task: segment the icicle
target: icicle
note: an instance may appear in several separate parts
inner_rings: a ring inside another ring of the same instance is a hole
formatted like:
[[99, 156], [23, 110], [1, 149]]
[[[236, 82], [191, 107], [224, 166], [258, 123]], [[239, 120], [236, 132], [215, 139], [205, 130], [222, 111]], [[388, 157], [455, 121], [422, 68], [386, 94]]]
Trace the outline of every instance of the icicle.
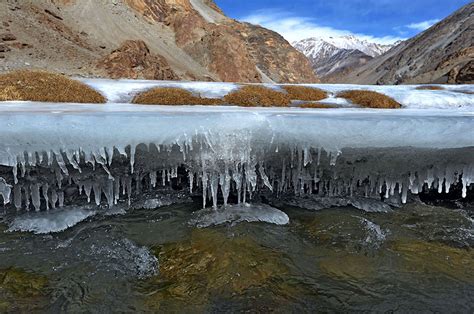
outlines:
[[128, 204], [130, 207], [131, 203], [132, 185], [132, 178], [129, 176], [128, 176], [124, 178], [125, 183], [124, 184], [126, 191], [128, 199]]
[[14, 186], [13, 197], [14, 195], [14, 204], [16, 209], [19, 210], [20, 210], [22, 205], [22, 201], [21, 186], [17, 184], [17, 185]]
[[52, 189], [51, 192], [51, 208], [54, 209], [56, 208], [56, 204], [58, 201], [58, 195], [55, 189]]
[[56, 161], [62, 172], [67, 176], [69, 175], [69, 173], [65, 163], [63, 159], [62, 153], [60, 152], [56, 154], [55, 155]]
[[61, 208], [64, 207], [64, 192], [62, 191], [60, 191], [56, 194], [58, 194], [59, 207]]
[[204, 169], [203, 171], [202, 178], [202, 182], [203, 200], [203, 208], [206, 208], [207, 190], [208, 184], [208, 176]]
[[36, 211], [40, 211], [40, 204], [41, 206], [40, 197], [40, 185], [37, 183], [30, 185], [31, 193], [32, 203]]
[[188, 171], [189, 188], [191, 194], [193, 193], [193, 189], [194, 177], [194, 173], [192, 171]]
[[84, 191], [87, 197], [87, 202], [90, 203], [91, 201], [90, 195], [91, 197], [92, 184], [89, 182], [85, 182], [84, 185]]
[[49, 210], [49, 199], [48, 195], [49, 185], [46, 183], [45, 182], [42, 186], [42, 191], [43, 197], [45, 200], [46, 206], [46, 210]]
[[224, 203], [224, 207], [226, 207], [227, 206], [228, 198], [230, 190], [230, 184], [231, 178], [229, 174], [229, 170], [227, 164], [225, 164], [225, 167], [224, 172], [220, 177], [220, 183], [223, 196]]
[[265, 172], [264, 167], [259, 165], [259, 171], [261, 178], [263, 181], [265, 186], [267, 186], [273, 193], [273, 188], [269, 181], [268, 177]]
[[104, 193], [106, 197], [109, 208], [113, 207], [115, 199], [114, 198], [114, 180], [110, 180], [110, 179], [106, 181], [105, 190], [104, 188]]
[[18, 184], [18, 177], [17, 179], [18, 168], [16, 164], [12, 167], [12, 171], [14, 178], [14, 184]]
[[96, 205], [99, 206], [101, 202], [101, 198], [102, 190], [100, 184], [98, 182], [94, 182], [92, 185], [93, 190], [94, 194], [95, 200]]
[[0, 177], [0, 194], [1, 196], [2, 194], [4, 206], [5, 205], [9, 203], [10, 203], [10, 198], [11, 190], [12, 186], [8, 184], [4, 178]]
[[30, 201], [30, 191], [29, 186], [26, 185], [22, 188], [24, 189], [25, 203], [25, 208], [28, 212], [29, 211]]
[[74, 167], [73, 168], [79, 171], [79, 173], [82, 173], [82, 171], [79, 165], [75, 159], [74, 151], [70, 150], [67, 150], [66, 153], [66, 155], [70, 164]]
[[135, 173], [134, 172], [134, 168], [135, 158], [136, 148], [134, 144], [130, 145], [130, 154], [129, 159], [130, 157], [131, 174]]
[[154, 189], [156, 187], [157, 177], [157, 172], [155, 171], [151, 171], [149, 174], [151, 184]]
[[120, 186], [121, 180], [120, 178], [116, 178], [116, 180], [114, 182], [114, 204], [117, 205], [120, 197]]

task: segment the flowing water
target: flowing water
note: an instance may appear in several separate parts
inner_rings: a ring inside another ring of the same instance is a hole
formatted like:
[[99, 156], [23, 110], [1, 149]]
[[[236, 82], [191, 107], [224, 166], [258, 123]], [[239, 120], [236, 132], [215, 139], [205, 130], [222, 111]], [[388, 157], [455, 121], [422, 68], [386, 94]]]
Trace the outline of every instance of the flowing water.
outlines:
[[[427, 206], [420, 203], [412, 203], [388, 213], [366, 213], [350, 207], [312, 211], [287, 206], [280, 208], [290, 217], [290, 223], [283, 226], [265, 223], [237, 223], [199, 229], [187, 223], [201, 204], [196, 202], [168, 206], [153, 210], [137, 209], [114, 215], [99, 213], [62, 232], [44, 235], [8, 231], [5, 223], [0, 224], [0, 312], [132, 312], [136, 311], [163, 312], [230, 312], [241, 311], [264, 312], [312, 311], [331, 312], [335, 311], [458, 312], [472, 313], [474, 309], [474, 210]], [[2, 218], [6, 222], [10, 218], [6, 213]]]

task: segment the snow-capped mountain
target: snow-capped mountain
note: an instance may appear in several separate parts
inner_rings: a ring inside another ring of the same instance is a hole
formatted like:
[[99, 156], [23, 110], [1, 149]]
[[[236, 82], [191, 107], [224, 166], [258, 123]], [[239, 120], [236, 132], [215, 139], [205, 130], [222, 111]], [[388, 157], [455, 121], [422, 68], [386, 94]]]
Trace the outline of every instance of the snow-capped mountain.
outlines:
[[[321, 78], [340, 70], [348, 70], [348, 68], [364, 64], [369, 60], [383, 54], [392, 48], [396, 44], [390, 45], [385, 45], [379, 44], [358, 38], [352, 35], [346, 36], [322, 38], [314, 37], [295, 42], [294, 41], [293, 46], [307, 56], [310, 60], [316, 72]], [[344, 65], [344, 69], [340, 68], [340, 65]]]

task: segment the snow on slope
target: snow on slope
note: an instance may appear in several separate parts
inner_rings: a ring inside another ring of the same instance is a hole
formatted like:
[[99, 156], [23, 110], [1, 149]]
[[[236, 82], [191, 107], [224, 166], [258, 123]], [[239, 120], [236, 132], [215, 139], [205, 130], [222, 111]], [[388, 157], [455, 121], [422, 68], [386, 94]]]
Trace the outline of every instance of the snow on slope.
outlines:
[[381, 55], [393, 47], [395, 45], [384, 45], [360, 39], [352, 35], [346, 36], [322, 38], [314, 37], [295, 42], [293, 44], [297, 49], [303, 52], [306, 56], [315, 58], [320, 55], [327, 55], [326, 52], [330, 52], [331, 56], [341, 49], [348, 50], [358, 50], [369, 56], [374, 57]]
[[[384, 45], [360, 39], [354, 36], [350, 35], [348, 36], [321, 38], [315, 37], [301, 40], [293, 43], [294, 47], [308, 57], [317, 73], [322, 77], [338, 71], [338, 63], [344, 62], [346, 67], [358, 66], [361, 65], [359, 60], [363, 58], [365, 62], [373, 58], [381, 55], [393, 47], [395, 45]], [[332, 71], [327, 70], [328, 66]], [[352, 53], [354, 56], [349, 58]]]

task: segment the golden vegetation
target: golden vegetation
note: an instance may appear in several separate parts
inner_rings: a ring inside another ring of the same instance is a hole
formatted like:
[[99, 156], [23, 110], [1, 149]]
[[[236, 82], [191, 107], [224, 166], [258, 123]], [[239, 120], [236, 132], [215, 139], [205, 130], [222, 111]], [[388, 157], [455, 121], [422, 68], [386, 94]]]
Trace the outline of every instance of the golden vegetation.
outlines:
[[179, 88], [163, 87], [158, 87], [142, 93], [138, 95], [133, 99], [133, 103], [137, 104], [156, 105], [222, 105], [222, 99], [205, 98], [193, 95], [192, 93], [184, 89]]
[[299, 106], [301, 108], [306, 108], [323, 109], [327, 109], [336, 108], [338, 107], [328, 104], [321, 103], [315, 102], [313, 103], [304, 103]]
[[351, 90], [349, 91], [345, 91], [338, 93], [337, 97], [345, 98], [355, 104], [359, 105], [363, 107], [369, 108], [392, 109], [401, 108], [401, 104], [400, 104], [390, 97], [380, 93], [372, 91], [362, 90]]
[[292, 85], [287, 85], [289, 86], [284, 86], [282, 87], [288, 94], [292, 100], [313, 101], [318, 101], [327, 98], [328, 96], [327, 92], [317, 88], [313, 88], [309, 87]]
[[416, 90], [445, 90], [445, 88], [441, 86], [429, 85], [424, 85], [416, 87]]
[[224, 102], [228, 104], [233, 105], [248, 107], [286, 107], [291, 103], [291, 99], [289, 95], [272, 89], [261, 86], [251, 85], [246, 85], [235, 91], [230, 93], [224, 97]]
[[75, 80], [69, 78], [63, 75], [41, 71], [36, 71], [20, 70], [0, 75], [0, 101], [30, 101], [53, 102], [90, 103], [106, 103], [105, 97], [87, 85]]

